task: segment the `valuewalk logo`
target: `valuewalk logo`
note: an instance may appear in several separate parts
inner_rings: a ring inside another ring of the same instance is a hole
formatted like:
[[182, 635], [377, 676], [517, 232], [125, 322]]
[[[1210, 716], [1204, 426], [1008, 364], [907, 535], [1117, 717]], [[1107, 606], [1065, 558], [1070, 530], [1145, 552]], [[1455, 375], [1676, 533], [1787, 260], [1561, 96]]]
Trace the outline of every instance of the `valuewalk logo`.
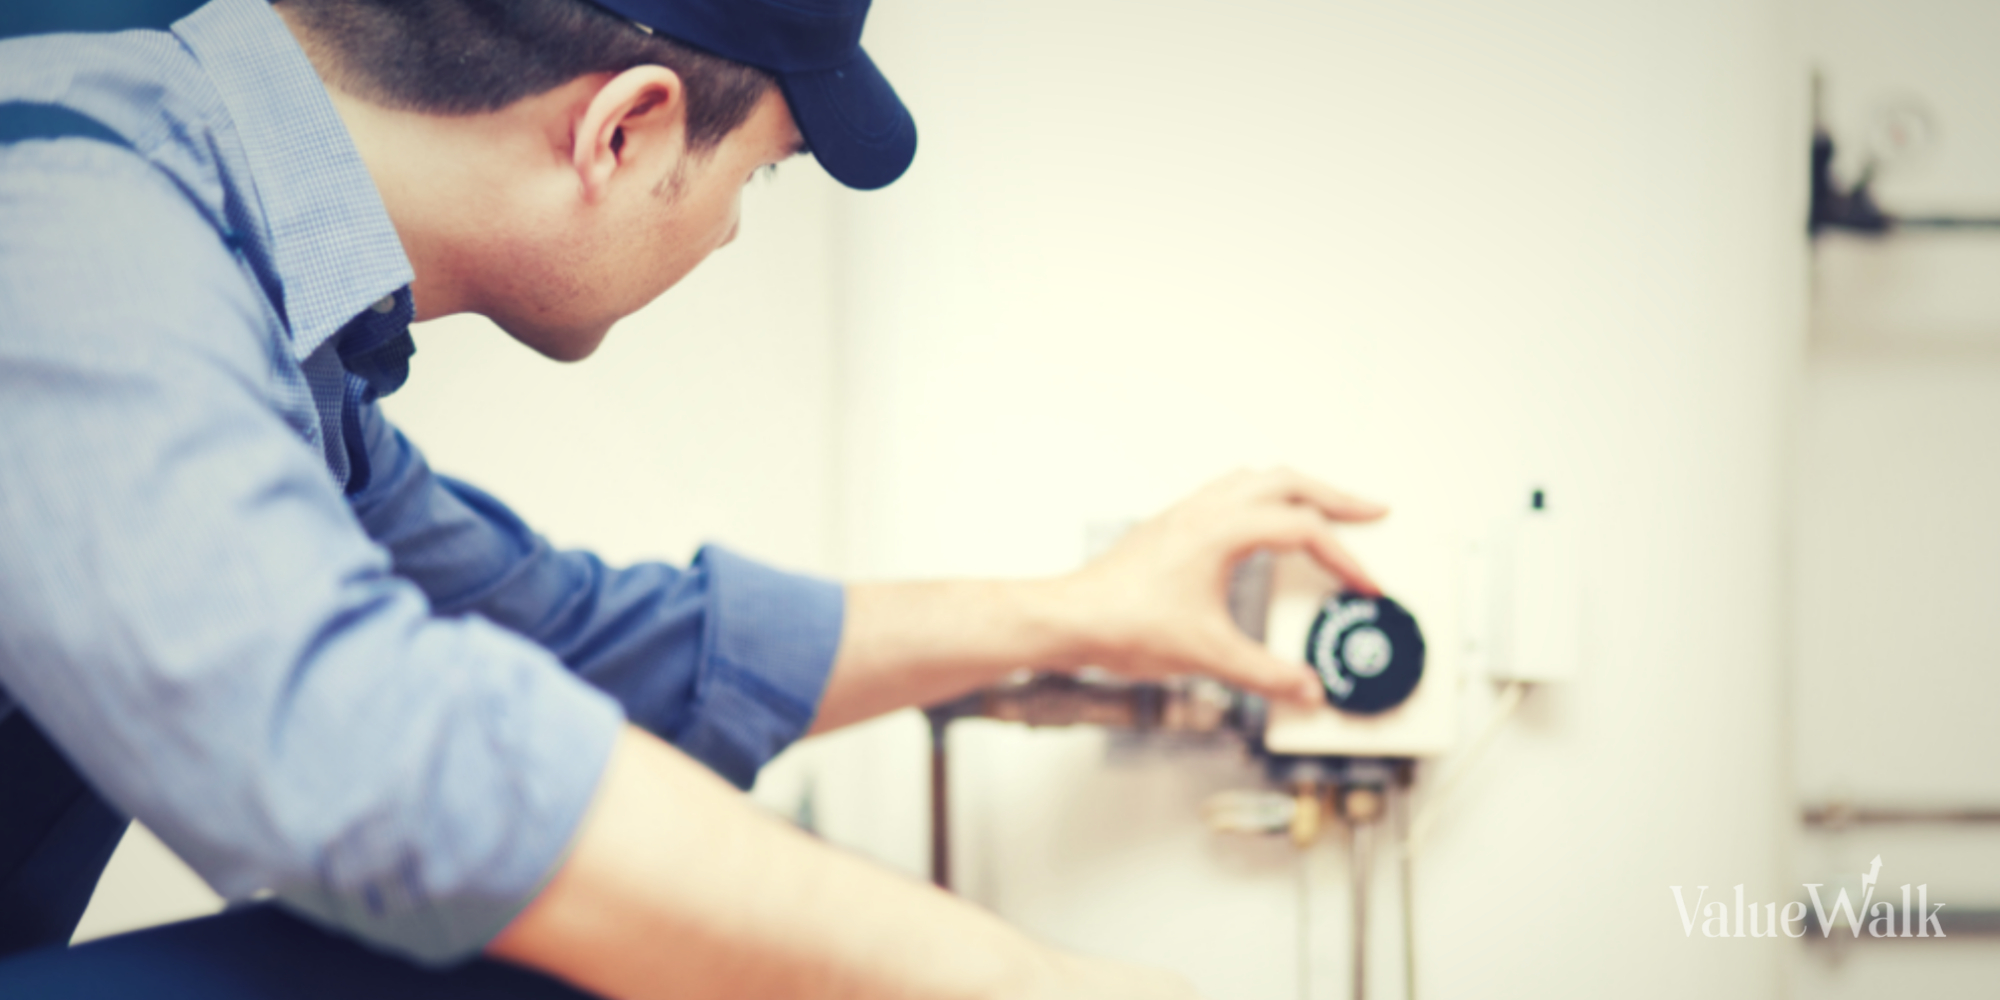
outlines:
[[[1680, 886], [1670, 886], [1687, 936], [1692, 937], [1698, 921], [1706, 937], [1806, 937], [1809, 926], [1817, 928], [1822, 938], [1829, 937], [1841, 920], [1856, 939], [1864, 929], [1874, 938], [1946, 937], [1938, 915], [1946, 903], [1929, 904], [1926, 884], [1915, 886], [1915, 910], [1912, 909], [1912, 885], [1901, 885], [1901, 911], [1889, 900], [1873, 901], [1883, 860], [1877, 855], [1861, 881], [1862, 897], [1857, 910], [1844, 887], [1828, 907], [1820, 894], [1823, 883], [1804, 884], [1812, 906], [1811, 912], [1803, 902], [1761, 904], [1745, 902], [1744, 885], [1734, 885], [1734, 909], [1721, 900], [1703, 903], [1708, 886], [1701, 886], [1691, 911]], [[1808, 925], [1808, 914], [1817, 919]]]

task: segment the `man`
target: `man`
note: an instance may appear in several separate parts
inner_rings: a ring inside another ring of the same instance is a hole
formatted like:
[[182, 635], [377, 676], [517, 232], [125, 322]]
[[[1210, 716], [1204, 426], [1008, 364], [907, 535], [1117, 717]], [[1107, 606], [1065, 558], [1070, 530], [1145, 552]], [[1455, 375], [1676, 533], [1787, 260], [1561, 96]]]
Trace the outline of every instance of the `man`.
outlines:
[[[793, 738], [975, 689], [1024, 664], [1060, 670], [1095, 663], [1135, 678], [1197, 672], [1276, 697], [1315, 697], [1313, 679], [1233, 631], [1221, 599], [1230, 565], [1252, 547], [1304, 548], [1361, 590], [1372, 585], [1329, 532], [1329, 522], [1379, 517], [1382, 509], [1285, 471], [1226, 477], [1145, 525], [1085, 570], [1057, 579], [846, 586], [785, 574], [711, 547], [689, 567], [607, 568], [586, 553], [555, 552], [487, 494], [434, 474], [375, 405], [407, 376], [410, 321], [476, 311], [550, 358], [574, 360], [736, 234], [739, 190], [755, 172], [807, 150], [840, 181], [868, 189], [894, 181], [914, 156], [915, 125], [858, 45], [864, 0], [259, 0], [216, 0], [164, 30], [0, 42], [0, 616], [0, 953], [0, 993], [240, 996], [467, 995], [658, 997], [1185, 996], [1171, 979], [1057, 953], [945, 895], [850, 859], [759, 813], [733, 790]], [[228, 899], [274, 903], [65, 951], [67, 937], [127, 816], [141, 818]]]

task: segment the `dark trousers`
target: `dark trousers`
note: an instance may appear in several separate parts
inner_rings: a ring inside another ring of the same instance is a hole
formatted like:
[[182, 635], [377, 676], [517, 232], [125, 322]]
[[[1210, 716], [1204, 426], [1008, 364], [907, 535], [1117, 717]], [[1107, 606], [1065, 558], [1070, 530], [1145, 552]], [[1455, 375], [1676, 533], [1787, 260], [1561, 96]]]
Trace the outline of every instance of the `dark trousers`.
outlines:
[[497, 998], [501, 1000], [587, 1000], [585, 995], [548, 978], [502, 963], [479, 960], [442, 972], [423, 969], [321, 930], [270, 906], [245, 907], [211, 917], [122, 935], [71, 948], [67, 944], [128, 821], [91, 789], [21, 710], [0, 721], [0, 998], [145, 998], [149, 1000], [344, 1000], [348, 998]]

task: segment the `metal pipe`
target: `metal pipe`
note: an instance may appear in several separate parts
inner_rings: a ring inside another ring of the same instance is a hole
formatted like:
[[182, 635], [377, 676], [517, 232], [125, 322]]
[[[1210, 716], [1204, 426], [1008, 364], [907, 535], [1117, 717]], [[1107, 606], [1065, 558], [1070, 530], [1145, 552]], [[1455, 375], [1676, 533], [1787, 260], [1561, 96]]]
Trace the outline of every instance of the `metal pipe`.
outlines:
[[1303, 848], [1296, 852], [1298, 860], [1296, 930], [1297, 972], [1298, 1000], [1311, 1000], [1311, 875], [1310, 871], [1311, 851]]
[[1923, 825], [1972, 824], [2000, 824], [2000, 808], [1978, 807], [1949, 807], [1915, 808], [1854, 805], [1842, 801], [1803, 807], [1802, 820], [1807, 827], [1838, 829], [1855, 825], [1898, 824]]
[[1248, 736], [1261, 730], [1262, 701], [1210, 681], [1186, 679], [1157, 683], [1133, 683], [1106, 677], [1035, 673], [925, 709], [931, 732], [931, 881], [940, 888], [951, 891], [950, 782], [947, 744], [950, 724], [958, 719], [977, 718], [1020, 723], [1035, 727], [1090, 725], [1135, 732], [1212, 733], [1233, 730]]
[[1350, 822], [1351, 895], [1353, 927], [1352, 940], [1353, 1000], [1365, 1000], [1367, 979], [1366, 972], [1368, 909], [1368, 887], [1372, 857], [1372, 823]]
[[1125, 731], [1199, 733], [1242, 730], [1257, 707], [1253, 699], [1210, 681], [1182, 679], [1158, 683], [1134, 683], [1107, 676], [1052, 674], [1031, 674], [1002, 684], [980, 690], [927, 710], [935, 725], [965, 718], [982, 718], [1043, 727], [1090, 725]]
[[927, 712], [930, 724], [931, 744], [931, 768], [930, 853], [931, 881], [940, 889], [951, 891], [949, 807], [949, 773], [947, 747], [949, 717]]
[[1343, 785], [1339, 791], [1339, 812], [1348, 824], [1350, 835], [1351, 893], [1353, 916], [1352, 950], [1353, 1000], [1365, 1000], [1367, 993], [1368, 890], [1372, 869], [1375, 826], [1383, 810], [1383, 785], [1372, 783]]
[[[1231, 690], [1213, 681], [1183, 678], [1159, 683], [1135, 683], [1093, 674], [1024, 674], [1015, 679], [924, 709], [931, 728], [931, 872], [934, 885], [951, 890], [947, 734], [951, 722], [965, 717], [1024, 723], [1032, 727], [1088, 725], [1138, 732], [1195, 733], [1235, 732], [1260, 748], [1266, 704], [1258, 697]], [[1242, 559], [1233, 570], [1227, 597], [1231, 617], [1251, 639], [1262, 641], [1272, 581], [1272, 554], [1259, 550]]]
[[1926, 229], [1935, 230], [2000, 230], [2000, 218], [1985, 217], [1937, 216], [1891, 216], [1890, 223], [1892, 230]]
[[[1972, 937], [1986, 938], [2000, 937], [2000, 908], [1967, 908], [1959, 909], [1948, 907], [1936, 913], [1938, 923], [1946, 938]], [[1876, 938], [1867, 933], [1857, 935], [1843, 934], [1848, 929], [1843, 922], [1837, 923], [1830, 932], [1823, 933], [1817, 912], [1809, 907], [1805, 913], [1801, 934], [1806, 942], [1842, 946], [1855, 942], [1877, 941], [1882, 942], [1913, 940], [1901, 937]]]
[[1411, 832], [1410, 792], [1408, 782], [1410, 776], [1409, 767], [1400, 769], [1397, 783], [1390, 785], [1391, 815], [1396, 827], [1396, 839], [1399, 845], [1400, 896], [1404, 952], [1405, 1000], [1417, 1000], [1417, 968], [1415, 942], [1413, 857], [1409, 847]]

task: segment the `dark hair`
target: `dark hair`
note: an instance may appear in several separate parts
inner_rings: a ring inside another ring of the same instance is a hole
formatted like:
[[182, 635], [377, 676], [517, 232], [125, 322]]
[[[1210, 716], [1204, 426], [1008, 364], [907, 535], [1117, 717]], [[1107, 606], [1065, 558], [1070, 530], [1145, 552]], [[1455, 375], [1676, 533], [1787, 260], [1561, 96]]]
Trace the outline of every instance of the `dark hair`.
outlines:
[[687, 140], [690, 150], [710, 149], [746, 120], [754, 106], [776, 82], [767, 72], [649, 32], [586, 0], [286, 0], [316, 43], [328, 45], [336, 59], [339, 86], [361, 97], [391, 108], [441, 115], [464, 115], [497, 110], [590, 73], [616, 73], [641, 65], [660, 65], [677, 73], [684, 83], [687, 106]]

